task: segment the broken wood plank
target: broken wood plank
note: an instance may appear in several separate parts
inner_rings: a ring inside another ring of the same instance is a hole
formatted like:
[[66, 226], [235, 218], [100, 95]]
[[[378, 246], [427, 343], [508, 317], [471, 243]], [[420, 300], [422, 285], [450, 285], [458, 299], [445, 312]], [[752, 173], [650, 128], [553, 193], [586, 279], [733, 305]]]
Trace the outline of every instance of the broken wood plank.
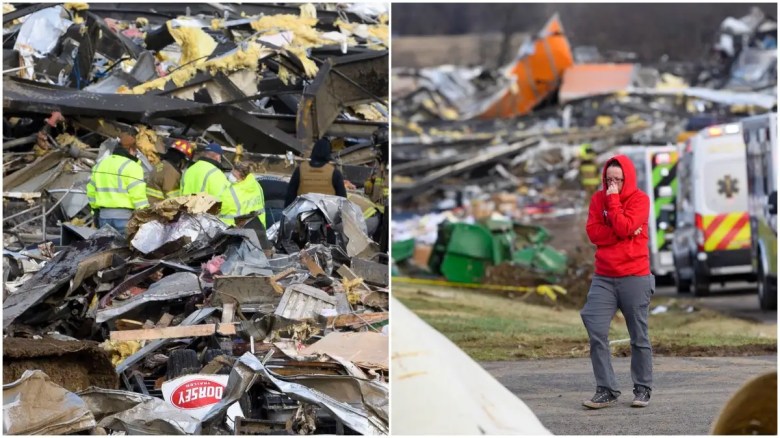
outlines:
[[222, 318], [221, 322], [224, 324], [230, 323], [233, 321], [235, 313], [235, 304], [231, 302], [223, 303]]
[[141, 329], [143, 327], [143, 323], [139, 321], [127, 319], [118, 319], [116, 322], [116, 326], [117, 330], [122, 331]]
[[296, 269], [291, 267], [285, 270], [280, 273], [270, 277], [270, 283], [276, 293], [280, 294], [284, 294], [284, 288], [277, 282], [280, 280], [296, 272]]
[[113, 331], [110, 334], [110, 340], [115, 341], [144, 340], [196, 337], [209, 336], [217, 334], [224, 335], [232, 335], [236, 334], [236, 328], [234, 324], [201, 324], [190, 326], [181, 326], [162, 328], [133, 330]]
[[300, 251], [300, 257], [301, 261], [305, 264], [310, 273], [314, 276], [325, 275], [325, 271], [321, 267], [314, 259], [312, 256], [305, 251]]
[[342, 265], [336, 272], [343, 278], [347, 280], [352, 281], [356, 279], [361, 279], [361, 283], [358, 287], [365, 291], [370, 292], [371, 290], [366, 284], [362, 282], [362, 278], [358, 276], [355, 272], [345, 265]]
[[296, 272], [295, 268], [291, 267], [269, 278], [274, 281], [278, 281]]
[[335, 317], [328, 317], [327, 324], [329, 327], [340, 328], [357, 328], [386, 321], [389, 319], [389, 312], [381, 312], [377, 313], [336, 315]]
[[173, 320], [174, 316], [173, 315], [166, 312], [162, 315], [160, 319], [157, 323], [155, 327], [158, 328], [165, 328], [169, 326]]

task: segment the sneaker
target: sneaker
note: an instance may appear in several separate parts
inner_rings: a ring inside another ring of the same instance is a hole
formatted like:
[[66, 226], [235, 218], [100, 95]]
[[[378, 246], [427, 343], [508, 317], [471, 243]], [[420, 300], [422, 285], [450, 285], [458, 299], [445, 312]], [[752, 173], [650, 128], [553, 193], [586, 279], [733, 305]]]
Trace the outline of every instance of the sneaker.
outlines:
[[633, 392], [635, 396], [633, 401], [631, 405], [633, 407], [645, 407], [649, 405], [649, 402], [651, 393], [651, 389], [645, 386], [641, 385], [635, 385]]
[[598, 409], [606, 407], [612, 405], [616, 403], [619, 395], [620, 395], [620, 391], [611, 391], [609, 388], [598, 386], [595, 395], [589, 400], [583, 401], [583, 406], [593, 409]]

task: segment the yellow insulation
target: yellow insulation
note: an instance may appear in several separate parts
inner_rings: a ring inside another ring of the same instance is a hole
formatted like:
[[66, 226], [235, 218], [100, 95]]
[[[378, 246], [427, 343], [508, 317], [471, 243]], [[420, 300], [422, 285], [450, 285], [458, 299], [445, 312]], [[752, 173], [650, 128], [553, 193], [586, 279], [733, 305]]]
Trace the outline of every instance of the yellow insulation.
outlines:
[[251, 69], [257, 69], [259, 60], [271, 54], [274, 51], [264, 48], [256, 43], [249, 43], [246, 50], [239, 49], [228, 55], [202, 62], [198, 62], [186, 67], [181, 68], [173, 72], [171, 75], [155, 79], [130, 89], [121, 86], [116, 92], [121, 93], [143, 94], [154, 89], [164, 89], [166, 84], [169, 80], [173, 80], [177, 86], [183, 86], [199, 71], [203, 71], [207, 70], [214, 74], [218, 72], [228, 73], [246, 68]]
[[350, 36], [353, 35], [364, 37], [368, 36], [380, 40], [385, 47], [389, 46], [389, 28], [387, 24], [367, 25], [359, 23], [351, 23], [340, 20], [335, 21], [335, 26], [339, 28], [341, 32]]
[[295, 46], [307, 48], [318, 47], [323, 45], [332, 44], [332, 41], [320, 37], [319, 33], [314, 27], [317, 23], [317, 18], [308, 18], [287, 14], [265, 16], [251, 23], [253, 30], [260, 32], [268, 32], [273, 31], [277, 32], [290, 31], [294, 33], [293, 43]]
[[304, 4], [299, 7], [300, 11], [300, 16], [303, 18], [312, 18], [317, 19], [317, 13], [316, 9], [313, 4], [309, 3], [305, 4]]
[[318, 66], [310, 59], [308, 57], [305, 49], [301, 47], [290, 47], [286, 50], [294, 55], [299, 58], [303, 65], [305, 73], [307, 77], [312, 78], [317, 74], [318, 70]]
[[138, 134], [136, 136], [136, 147], [143, 152], [151, 164], [156, 164], [160, 161], [157, 150], [157, 141], [158, 137], [155, 131], [142, 125], [137, 125]]
[[177, 44], [181, 45], [182, 53], [179, 65], [184, 65], [196, 60], [209, 56], [217, 46], [217, 42], [204, 31], [197, 27], [181, 27], [173, 28], [172, 21], [168, 21], [167, 24], [168, 29]]
[[79, 11], [88, 10], [89, 8], [89, 4], [87, 3], [66, 3], [63, 5], [65, 9], [73, 11]]
[[112, 364], [116, 366], [130, 356], [139, 351], [142, 347], [141, 343], [137, 341], [112, 341], [108, 340], [99, 345], [103, 348], [103, 349], [111, 354], [111, 358]]

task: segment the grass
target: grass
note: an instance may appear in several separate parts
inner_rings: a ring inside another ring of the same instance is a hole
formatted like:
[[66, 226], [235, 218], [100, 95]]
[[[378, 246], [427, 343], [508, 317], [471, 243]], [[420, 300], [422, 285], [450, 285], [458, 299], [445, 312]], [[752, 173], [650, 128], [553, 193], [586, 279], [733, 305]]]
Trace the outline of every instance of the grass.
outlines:
[[[401, 285], [393, 285], [393, 294], [420, 317], [446, 336], [473, 358], [480, 361], [573, 357], [587, 357], [589, 353], [588, 337], [578, 311], [524, 303], [507, 298], [462, 290]], [[666, 304], [671, 308], [667, 313], [650, 316], [649, 322], [651, 341], [656, 355], [725, 356], [777, 353], [777, 324], [761, 324], [725, 316], [706, 309], [688, 313], [684, 311], [687, 303], [678, 301], [672, 305], [667, 304], [668, 298], [656, 298], [651, 305]], [[611, 325], [610, 340], [628, 340], [629, 336], [622, 315], [618, 312]], [[626, 341], [614, 344], [613, 349], [616, 355], [630, 355], [630, 344]]]

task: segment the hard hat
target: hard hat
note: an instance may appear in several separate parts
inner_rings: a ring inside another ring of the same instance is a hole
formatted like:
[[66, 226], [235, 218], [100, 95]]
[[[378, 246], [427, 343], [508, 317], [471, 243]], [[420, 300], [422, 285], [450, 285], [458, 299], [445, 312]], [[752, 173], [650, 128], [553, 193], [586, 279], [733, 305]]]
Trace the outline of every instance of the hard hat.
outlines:
[[186, 159], [191, 159], [193, 155], [193, 151], [194, 149], [193, 145], [189, 141], [181, 139], [176, 139], [171, 146], [172, 148], [181, 152], [188, 158]]

